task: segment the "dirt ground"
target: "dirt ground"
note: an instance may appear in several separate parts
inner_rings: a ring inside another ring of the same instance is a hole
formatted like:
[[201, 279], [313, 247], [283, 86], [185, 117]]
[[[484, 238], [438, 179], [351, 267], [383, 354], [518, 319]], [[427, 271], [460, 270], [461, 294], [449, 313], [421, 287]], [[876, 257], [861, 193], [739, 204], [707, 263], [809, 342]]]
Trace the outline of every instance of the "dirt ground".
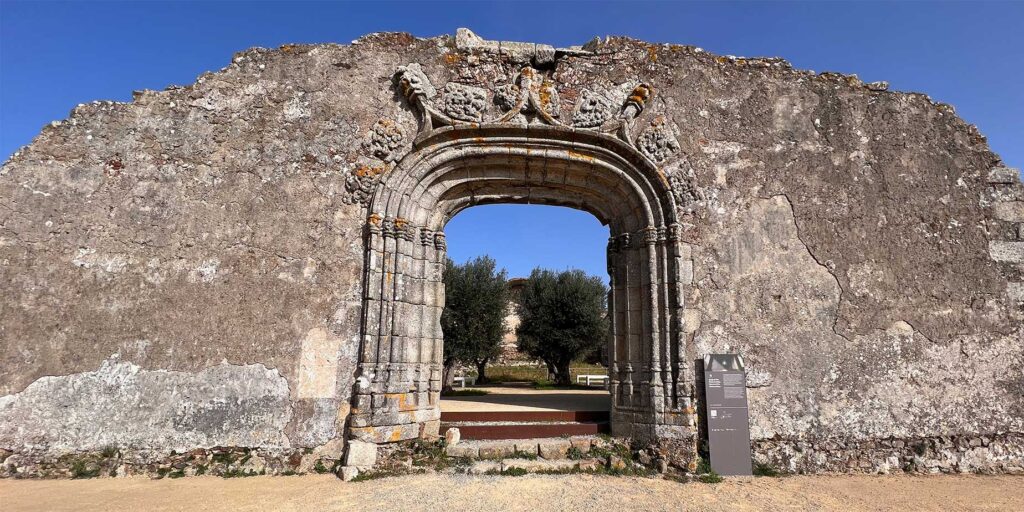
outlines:
[[136, 511], [303, 511], [318, 510], [416, 511], [421, 510], [473, 511], [587, 511], [738, 510], [742, 511], [817, 510], [869, 511], [964, 510], [1009, 511], [1024, 510], [1024, 476], [798, 476], [783, 478], [731, 479], [719, 484], [679, 483], [662, 480], [583, 475], [561, 476], [530, 475], [522, 477], [447, 475], [418, 475], [361, 482], [344, 483], [332, 476], [257, 477], [230, 479], [211, 477], [153, 480], [146, 478], [30, 481], [0, 480], [0, 511], [81, 511], [85, 510]]

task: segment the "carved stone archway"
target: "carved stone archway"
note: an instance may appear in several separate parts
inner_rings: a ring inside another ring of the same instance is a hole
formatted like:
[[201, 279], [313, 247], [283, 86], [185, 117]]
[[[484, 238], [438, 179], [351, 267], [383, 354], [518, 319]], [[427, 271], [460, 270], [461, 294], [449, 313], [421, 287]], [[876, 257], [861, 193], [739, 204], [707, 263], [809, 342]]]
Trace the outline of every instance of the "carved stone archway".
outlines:
[[526, 68], [520, 76], [509, 112], [490, 123], [462, 122], [439, 111], [429, 102], [433, 89], [414, 65], [399, 69], [398, 83], [408, 100], [420, 113], [421, 126], [412, 151], [378, 182], [368, 205], [362, 336], [357, 382], [350, 419], [350, 434], [356, 439], [380, 443], [436, 435], [439, 427], [443, 340], [439, 321], [445, 298], [442, 280], [446, 248], [443, 227], [454, 214], [470, 206], [491, 203], [524, 203], [568, 206], [589, 212], [611, 228], [607, 256], [611, 287], [608, 309], [612, 320], [609, 352], [612, 434], [643, 439], [691, 439], [694, 422], [692, 372], [688, 370], [683, 322], [685, 261], [672, 189], [656, 163], [657, 157], [638, 148], [631, 127], [651, 89], [638, 85], [617, 118], [600, 129], [583, 129], [564, 126], [547, 114], [542, 84], [534, 80], [536, 71]]

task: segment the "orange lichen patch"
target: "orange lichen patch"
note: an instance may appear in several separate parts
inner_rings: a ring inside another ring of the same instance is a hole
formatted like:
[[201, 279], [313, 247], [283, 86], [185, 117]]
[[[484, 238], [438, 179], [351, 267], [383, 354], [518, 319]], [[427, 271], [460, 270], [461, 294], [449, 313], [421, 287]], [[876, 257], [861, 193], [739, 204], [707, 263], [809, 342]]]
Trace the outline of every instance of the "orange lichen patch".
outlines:
[[290, 54], [292, 53], [296, 53], [298, 50], [298, 46], [293, 44], [292, 44], [281, 45], [280, 50], [284, 53]]
[[542, 107], [545, 111], [549, 111], [552, 103], [552, 93], [554, 90], [554, 86], [552, 82], [548, 80], [545, 80], [539, 89], [538, 96]]
[[571, 150], [567, 150], [567, 154], [572, 158], [589, 162], [593, 162], [595, 157], [581, 153]]
[[386, 394], [385, 396], [389, 398], [397, 398], [398, 402], [398, 410], [404, 412], [413, 411], [417, 409], [416, 403], [410, 403], [409, 401], [410, 395], [407, 393], [395, 393], [393, 394]]
[[696, 410], [693, 406], [692, 406], [685, 408], [683, 412], [690, 415], [695, 414]]
[[364, 166], [359, 167], [353, 171], [353, 174], [358, 177], [373, 177], [384, 173], [387, 169], [383, 166]]
[[408, 224], [408, 220], [400, 217], [399, 217], [395, 219], [395, 226], [397, 229], [401, 229]]
[[369, 216], [369, 223], [375, 225], [380, 225], [382, 220], [382, 217], [378, 214], [374, 213]]
[[628, 101], [634, 102], [642, 106], [644, 105], [653, 93], [653, 89], [644, 84], [640, 84], [632, 91]]
[[649, 45], [647, 48], [648, 59], [652, 62], [656, 62], [657, 60], [657, 47], [653, 45]]
[[401, 440], [401, 430], [399, 429], [394, 429], [390, 435], [390, 437], [389, 441], [394, 442]]
[[454, 53], [447, 53], [443, 56], [447, 64], [457, 64], [462, 58], [460, 54]]
[[730, 61], [727, 57], [719, 56], [715, 58], [715, 61], [720, 64], [724, 64], [729, 62]]

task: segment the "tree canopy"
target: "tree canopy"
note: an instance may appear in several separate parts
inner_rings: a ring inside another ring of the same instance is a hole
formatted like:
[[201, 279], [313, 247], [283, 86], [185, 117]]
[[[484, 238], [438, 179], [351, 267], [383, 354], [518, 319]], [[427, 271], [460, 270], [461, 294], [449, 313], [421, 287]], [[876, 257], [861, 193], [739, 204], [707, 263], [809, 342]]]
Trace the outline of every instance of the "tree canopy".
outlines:
[[443, 278], [446, 296], [445, 305], [441, 318], [444, 340], [445, 387], [450, 388], [453, 376], [452, 371], [456, 362], [476, 365], [478, 369], [478, 381], [486, 381], [485, 369], [488, 362], [500, 353], [500, 344], [505, 332], [504, 319], [508, 302], [507, 274], [504, 269], [498, 271], [494, 259], [482, 255], [459, 266], [448, 258]]
[[519, 349], [532, 356], [543, 360], [554, 373], [557, 385], [570, 385], [569, 365], [573, 361], [589, 357], [600, 351], [607, 340], [608, 331], [606, 310], [607, 288], [600, 278], [586, 275], [582, 270], [554, 271], [535, 268], [525, 283], [520, 296], [519, 307], [520, 324], [517, 331]]

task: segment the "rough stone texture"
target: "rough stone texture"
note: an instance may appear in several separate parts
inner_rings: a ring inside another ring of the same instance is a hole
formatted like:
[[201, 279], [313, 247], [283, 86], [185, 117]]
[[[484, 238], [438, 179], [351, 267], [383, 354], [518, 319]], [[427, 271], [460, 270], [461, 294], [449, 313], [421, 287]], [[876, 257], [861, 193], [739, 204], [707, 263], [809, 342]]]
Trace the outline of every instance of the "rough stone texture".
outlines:
[[290, 448], [284, 430], [291, 416], [287, 384], [280, 374], [259, 364], [243, 366], [216, 365], [195, 373], [143, 370], [132, 364], [108, 359], [96, 371], [57, 377], [44, 377], [32, 383], [21, 393], [0, 398], [0, 439], [17, 450], [65, 452], [99, 450], [111, 446], [141, 447], [162, 446], [181, 451], [201, 447], [228, 446], [251, 446], [267, 448]]
[[[751, 369], [751, 432], [758, 457], [796, 470], [871, 471], [882, 469], [1012, 471], [1020, 468], [1024, 414], [1024, 349], [1020, 202], [1024, 197], [1017, 171], [1003, 166], [978, 130], [923, 94], [892, 92], [883, 83], [864, 84], [854, 76], [793, 70], [784, 60], [719, 57], [691, 47], [613, 38], [570, 49], [486, 41], [465, 30], [456, 37], [417, 39], [406, 34], [371, 34], [350, 45], [290, 46], [242, 51], [221, 71], [202, 75], [194, 85], [138, 93], [132, 103], [93, 102], [76, 107], [67, 120], [54, 122], [0, 168], [0, 447], [26, 468], [30, 454], [130, 446], [158, 453], [226, 444], [277, 449], [318, 448], [342, 437], [349, 415], [362, 334], [366, 207], [376, 187], [411, 148], [421, 122], [392, 77], [400, 65], [439, 88], [428, 91], [444, 106], [447, 83], [465, 85], [446, 102], [455, 115], [524, 123], [548, 116], [592, 130], [634, 113], [631, 136], [671, 185], [681, 229], [679, 282], [686, 284], [680, 332], [678, 426], [685, 433], [694, 412], [691, 362], [708, 352], [739, 351]], [[430, 433], [432, 393], [418, 390], [413, 399], [380, 396], [414, 423], [374, 433], [383, 441]], [[665, 435], [666, 459], [685, 467], [689, 440]], [[427, 241], [440, 251], [446, 247], [441, 233]], [[572, 199], [587, 207], [586, 186]], [[537, 99], [515, 111], [525, 92]], [[522, 66], [535, 66], [537, 75], [520, 74]]]
[[343, 481], [347, 482], [352, 480], [357, 477], [359, 473], [359, 469], [355, 467], [349, 466], [343, 466], [339, 471], [339, 476]]
[[460, 457], [475, 458], [479, 457], [479, 446], [472, 444], [462, 443], [458, 445], [446, 446], [445, 451], [446, 455], [450, 457]]
[[565, 459], [571, 446], [570, 440], [565, 439], [544, 440], [538, 444], [538, 452], [541, 457], [548, 460]]
[[446, 446], [453, 446], [458, 444], [461, 438], [460, 430], [457, 428], [450, 428], [445, 431], [444, 437]]
[[377, 453], [378, 447], [376, 444], [357, 441], [350, 441], [347, 445], [347, 449], [344, 461], [346, 466], [353, 466], [359, 468], [371, 468], [377, 463]]

